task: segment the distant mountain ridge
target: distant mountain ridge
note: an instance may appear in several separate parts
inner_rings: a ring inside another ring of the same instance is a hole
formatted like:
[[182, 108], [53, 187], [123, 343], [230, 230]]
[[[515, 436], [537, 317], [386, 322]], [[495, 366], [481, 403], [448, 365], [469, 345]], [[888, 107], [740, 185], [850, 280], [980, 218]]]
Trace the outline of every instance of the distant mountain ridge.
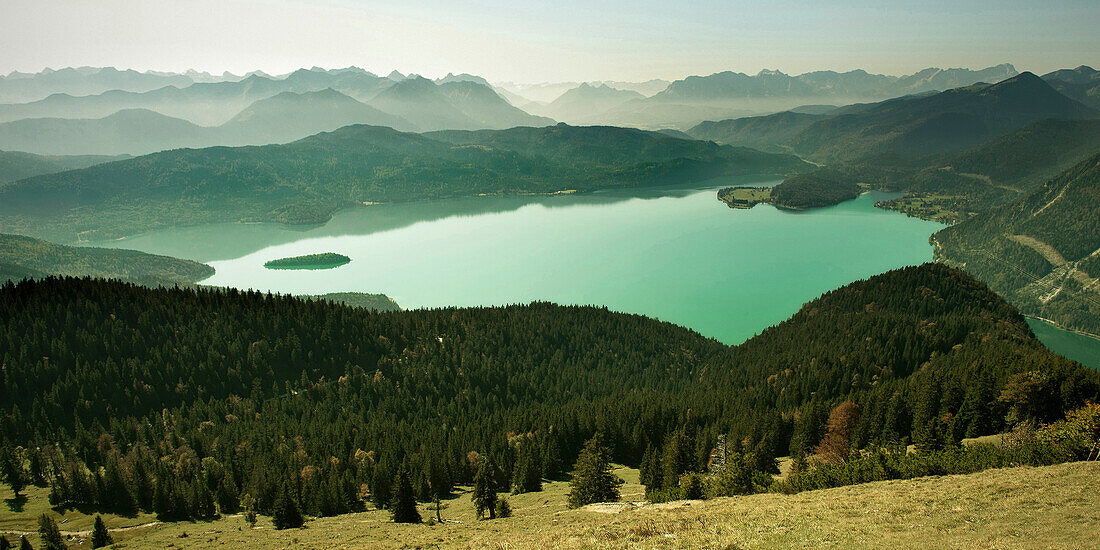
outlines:
[[1019, 74], [1011, 64], [1005, 64], [980, 70], [928, 68], [911, 75], [897, 77], [873, 74], [858, 70], [841, 73], [830, 71], [819, 71], [793, 76], [778, 71], [762, 70], [754, 76], [728, 71], [705, 76], [694, 76], [672, 82], [667, 89], [653, 97], [660, 100], [705, 101], [720, 99], [762, 97], [827, 97], [831, 96], [854, 97], [893, 97], [956, 88], [982, 82], [997, 82]]
[[1100, 113], [1060, 94], [1040, 78], [1028, 72], [994, 84], [978, 84], [929, 95], [891, 100], [868, 106], [854, 113], [836, 115], [814, 123], [798, 134], [791, 142], [795, 151], [821, 161], [854, 160], [874, 155], [899, 154], [918, 156], [967, 147], [1019, 128], [1029, 123], [1048, 118], [1080, 119], [1097, 117]]
[[36, 118], [0, 123], [0, 148], [47, 155], [124, 154], [144, 154], [183, 147], [259, 145], [286, 143], [315, 134], [354, 124], [385, 126], [404, 131], [455, 129], [505, 128], [527, 125], [545, 126], [554, 123], [551, 119], [530, 115], [509, 104], [489, 88], [472, 81], [454, 81], [439, 85], [425, 79], [408, 79], [394, 85], [393, 98], [387, 95], [374, 104], [414, 118], [419, 124], [364, 103], [330, 88], [308, 92], [285, 92], [254, 102], [223, 124], [214, 127], [202, 126], [147, 109], [126, 109], [101, 118], [74, 119], [54, 118]]
[[1100, 72], [1091, 67], [1082, 65], [1074, 69], [1063, 69], [1043, 75], [1043, 79], [1061, 93], [1093, 108], [1100, 109]]

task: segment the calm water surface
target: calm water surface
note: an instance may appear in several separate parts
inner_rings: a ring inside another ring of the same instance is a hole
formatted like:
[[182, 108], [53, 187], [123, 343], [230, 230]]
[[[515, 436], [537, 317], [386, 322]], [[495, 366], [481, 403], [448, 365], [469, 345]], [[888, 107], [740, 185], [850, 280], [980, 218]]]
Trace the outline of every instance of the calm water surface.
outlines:
[[[486, 197], [373, 206], [341, 212], [323, 226], [297, 230], [274, 224], [224, 224], [166, 230], [101, 244], [193, 259], [211, 264], [217, 273], [203, 283], [285, 293], [314, 294], [341, 291], [383, 292], [406, 308], [493, 305], [544, 300], [569, 304], [595, 304], [680, 324], [730, 344], [738, 343], [793, 314], [803, 303], [833, 288], [894, 268], [931, 260], [928, 237], [942, 225], [874, 208], [872, 203], [890, 195], [871, 193], [834, 207], [794, 213], [762, 204], [750, 210], [733, 210], [716, 200], [714, 188], [616, 191], [576, 196], [530, 197]], [[352, 257], [351, 263], [330, 271], [272, 271], [262, 266], [269, 259], [332, 251]]]

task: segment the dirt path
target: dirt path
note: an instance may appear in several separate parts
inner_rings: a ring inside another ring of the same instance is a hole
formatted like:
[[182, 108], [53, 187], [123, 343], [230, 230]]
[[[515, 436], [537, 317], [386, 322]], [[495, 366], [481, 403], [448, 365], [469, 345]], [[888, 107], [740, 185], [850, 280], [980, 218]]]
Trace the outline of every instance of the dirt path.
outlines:
[[[122, 532], [156, 526], [162, 523], [158, 521], [154, 521], [143, 524], [123, 527], [109, 528], [109, 532]], [[60, 535], [68, 537], [88, 537], [92, 535], [92, 530], [78, 531], [70, 531], [60, 530]], [[39, 531], [3, 531], [4, 533], [17, 536], [30, 535], [37, 535]]]
[[1064, 196], [1066, 190], [1069, 186], [1069, 184], [1066, 184], [1057, 196], [1045, 205], [1038, 210], [1032, 214], [1031, 218], [1038, 216], [1042, 212]]

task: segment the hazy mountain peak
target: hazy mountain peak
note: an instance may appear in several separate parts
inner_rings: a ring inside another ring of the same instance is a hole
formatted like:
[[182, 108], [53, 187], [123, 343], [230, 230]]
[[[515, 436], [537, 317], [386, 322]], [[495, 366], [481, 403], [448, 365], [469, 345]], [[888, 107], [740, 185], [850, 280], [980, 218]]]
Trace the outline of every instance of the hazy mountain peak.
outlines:
[[386, 77], [392, 80], [399, 81], [403, 80], [407, 77], [395, 69]]

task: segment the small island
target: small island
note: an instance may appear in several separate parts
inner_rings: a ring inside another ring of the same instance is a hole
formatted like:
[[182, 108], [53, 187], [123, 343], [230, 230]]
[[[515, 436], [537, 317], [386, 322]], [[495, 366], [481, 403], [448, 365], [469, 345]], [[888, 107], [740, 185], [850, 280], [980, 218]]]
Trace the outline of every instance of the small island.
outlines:
[[718, 191], [718, 199], [732, 208], [747, 209], [761, 203], [768, 203], [780, 208], [792, 210], [801, 210], [831, 206], [857, 197], [870, 187], [852, 181], [843, 174], [829, 169], [818, 169], [811, 172], [790, 176], [774, 187], [729, 187]]
[[306, 255], [271, 260], [265, 263], [264, 267], [268, 269], [283, 270], [287, 269], [306, 270], [332, 269], [346, 264], [350, 262], [350, 258], [344, 255], [330, 252]]

